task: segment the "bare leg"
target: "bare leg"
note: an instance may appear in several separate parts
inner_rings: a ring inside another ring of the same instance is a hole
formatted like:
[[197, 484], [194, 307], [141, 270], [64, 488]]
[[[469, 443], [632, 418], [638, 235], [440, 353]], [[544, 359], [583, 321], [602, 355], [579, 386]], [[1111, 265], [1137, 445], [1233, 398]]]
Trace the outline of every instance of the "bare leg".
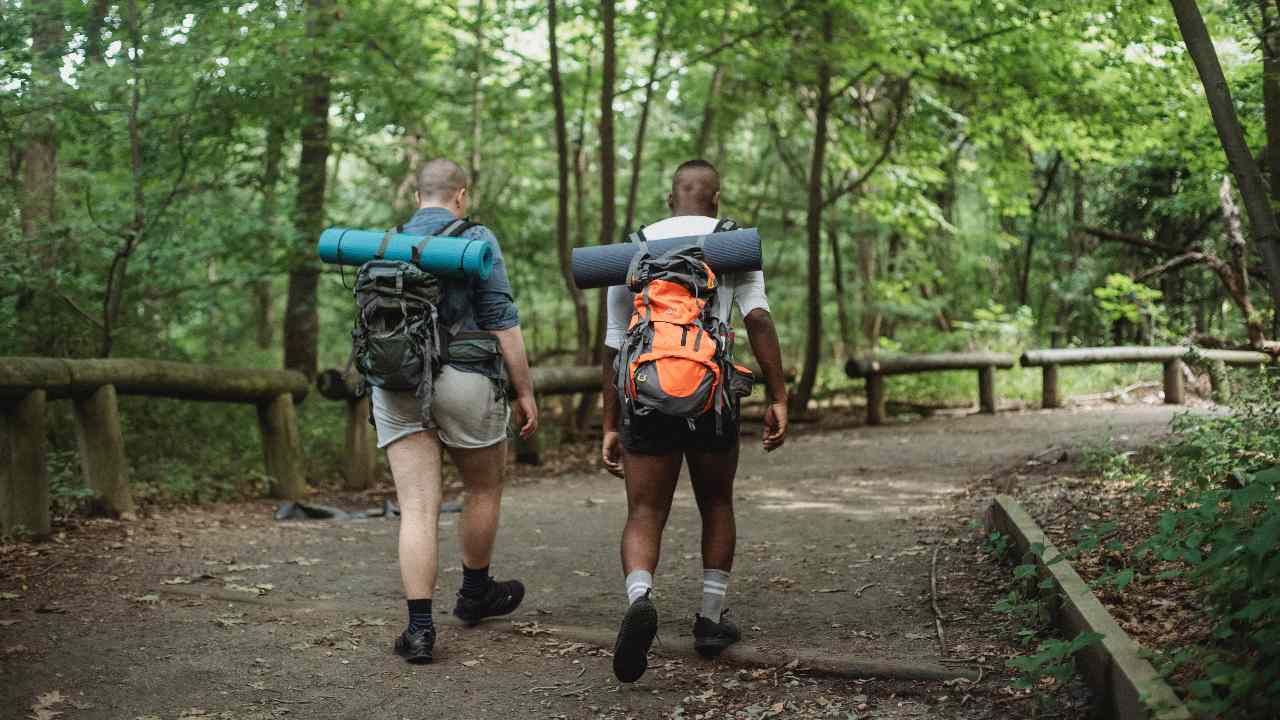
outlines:
[[432, 598], [437, 574], [437, 532], [441, 492], [441, 451], [436, 432], [423, 431], [401, 438], [387, 447], [387, 456], [395, 482], [401, 514], [399, 534], [399, 562], [406, 597], [410, 599]]
[[704, 569], [732, 570], [736, 542], [736, 526], [733, 505], [733, 486], [738, 463], [739, 448], [736, 443], [731, 450], [723, 452], [688, 451], [687, 456], [692, 484], [702, 521], [702, 555]]
[[644, 455], [627, 453], [623, 456], [628, 506], [628, 515], [623, 534], [621, 554], [624, 576], [636, 570], [655, 571], [659, 560], [661, 537], [669, 514], [682, 460], [680, 451], [661, 455]]
[[459, 532], [463, 563], [468, 568], [486, 568], [490, 563], [497, 533], [505, 473], [507, 444], [504, 440], [489, 447], [474, 449], [449, 448], [450, 457], [459, 468], [467, 495], [463, 508]]

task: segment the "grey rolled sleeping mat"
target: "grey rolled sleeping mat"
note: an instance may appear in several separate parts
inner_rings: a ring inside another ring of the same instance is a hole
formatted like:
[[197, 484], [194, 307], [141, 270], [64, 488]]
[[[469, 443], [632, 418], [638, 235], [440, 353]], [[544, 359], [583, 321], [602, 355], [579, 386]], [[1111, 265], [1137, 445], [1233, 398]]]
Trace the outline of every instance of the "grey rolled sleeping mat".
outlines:
[[[756, 227], [703, 235], [647, 241], [649, 253], [657, 255], [674, 248], [694, 244], [702, 244], [706, 262], [716, 273], [726, 273], [759, 270], [763, 269], [761, 240]], [[572, 252], [571, 269], [575, 284], [583, 290], [624, 284], [633, 256], [641, 250], [638, 242], [625, 242], [616, 244], [574, 248]]]

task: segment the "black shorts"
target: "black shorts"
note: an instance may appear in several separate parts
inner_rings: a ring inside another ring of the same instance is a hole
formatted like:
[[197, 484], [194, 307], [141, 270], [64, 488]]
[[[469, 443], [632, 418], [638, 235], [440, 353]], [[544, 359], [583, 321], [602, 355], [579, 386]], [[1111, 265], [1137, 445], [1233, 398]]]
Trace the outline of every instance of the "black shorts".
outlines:
[[697, 450], [725, 452], [734, 448], [739, 442], [739, 424], [735, 413], [727, 412], [722, 415], [719, 433], [717, 429], [716, 413], [710, 411], [694, 420], [694, 428], [690, 428], [689, 419], [653, 413], [642, 415], [632, 414], [625, 419], [620, 430], [620, 439], [624, 449], [630, 453], [645, 455], [663, 455], [674, 451]]

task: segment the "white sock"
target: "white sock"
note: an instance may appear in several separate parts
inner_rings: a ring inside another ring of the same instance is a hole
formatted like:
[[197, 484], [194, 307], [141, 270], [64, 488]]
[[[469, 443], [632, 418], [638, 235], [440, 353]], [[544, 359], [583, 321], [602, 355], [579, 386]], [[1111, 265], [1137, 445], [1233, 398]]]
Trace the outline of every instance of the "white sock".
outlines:
[[722, 615], [724, 600], [730, 576], [728, 571], [716, 569], [703, 569], [703, 586], [702, 605], [700, 615], [714, 622], [719, 622]]
[[650, 572], [642, 570], [634, 570], [626, 576], [626, 588], [629, 604], [633, 603], [652, 589], [653, 583], [653, 577]]

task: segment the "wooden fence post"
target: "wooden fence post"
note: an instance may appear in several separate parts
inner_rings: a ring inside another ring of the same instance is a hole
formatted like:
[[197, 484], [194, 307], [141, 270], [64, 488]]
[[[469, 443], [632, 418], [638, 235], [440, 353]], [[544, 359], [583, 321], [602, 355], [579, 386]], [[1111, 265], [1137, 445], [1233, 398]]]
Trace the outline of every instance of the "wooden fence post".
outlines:
[[1164, 362], [1163, 385], [1166, 404], [1183, 404], [1184, 396], [1183, 361], [1177, 358]]
[[1211, 360], [1208, 367], [1212, 396], [1215, 403], [1225, 404], [1231, 401], [1231, 386], [1227, 366], [1223, 360]]
[[376, 455], [370, 432], [370, 396], [366, 394], [357, 398], [351, 398], [346, 401], [347, 415], [347, 424], [345, 442], [345, 490], [366, 490], [374, 484], [376, 469]]
[[1058, 365], [1048, 364], [1042, 367], [1042, 408], [1050, 409], [1057, 408], [1061, 406], [1059, 395]]
[[988, 414], [994, 414], [996, 410], [995, 366], [985, 366], [978, 369], [979, 393], [979, 408], [981, 413]]
[[86, 484], [95, 494], [95, 510], [109, 516], [131, 519], [135, 509], [128, 482], [128, 473], [118, 409], [117, 393], [114, 385], [108, 384], [73, 399], [77, 438], [82, 469]]
[[257, 410], [260, 430], [263, 444], [266, 472], [272, 479], [271, 493], [273, 497], [288, 499], [299, 499], [304, 495], [306, 487], [302, 464], [302, 456], [295, 412], [291, 395], [286, 392], [258, 405]]
[[51, 531], [50, 502], [50, 489], [46, 458], [45, 410], [47, 394], [43, 389], [31, 391], [19, 399], [0, 403], [0, 534], [10, 534], [20, 528], [36, 539], [47, 538]]
[[867, 374], [865, 383], [867, 402], [867, 425], [881, 425], [885, 417], [886, 398], [884, 384], [884, 376], [878, 373]]

